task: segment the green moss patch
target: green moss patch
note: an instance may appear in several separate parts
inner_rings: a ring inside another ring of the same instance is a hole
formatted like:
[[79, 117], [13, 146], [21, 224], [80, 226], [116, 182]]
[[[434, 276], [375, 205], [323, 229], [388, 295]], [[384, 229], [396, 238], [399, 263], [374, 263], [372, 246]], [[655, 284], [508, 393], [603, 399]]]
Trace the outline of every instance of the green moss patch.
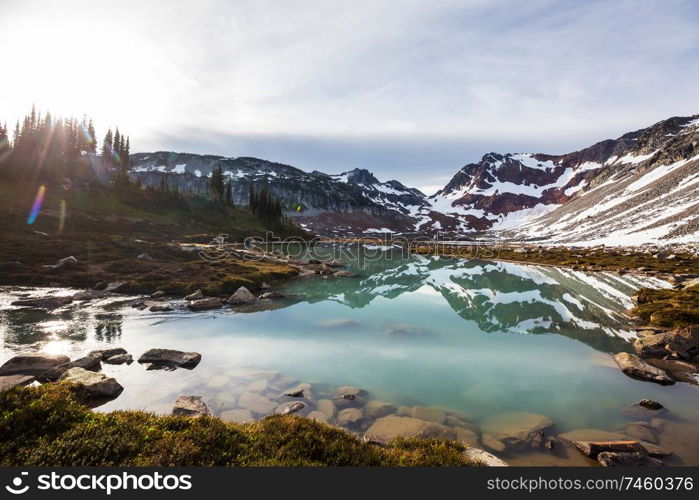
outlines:
[[78, 402], [71, 387], [63, 384], [48, 384], [39, 387], [15, 388], [0, 394], [0, 465], [9, 466], [315, 466], [459, 466], [476, 465], [462, 453], [466, 447], [456, 442], [437, 440], [397, 440], [386, 446], [367, 443], [344, 431], [312, 420], [294, 416], [272, 416], [255, 423], [241, 424], [226, 423], [215, 417], [192, 418], [168, 416], [163, 417], [139, 411], [93, 412]]
[[670, 289], [654, 289], [642, 288], [637, 295], [637, 307], [632, 311], [646, 322], [654, 325], [666, 327], [680, 327], [699, 323], [699, 285], [680, 290]]

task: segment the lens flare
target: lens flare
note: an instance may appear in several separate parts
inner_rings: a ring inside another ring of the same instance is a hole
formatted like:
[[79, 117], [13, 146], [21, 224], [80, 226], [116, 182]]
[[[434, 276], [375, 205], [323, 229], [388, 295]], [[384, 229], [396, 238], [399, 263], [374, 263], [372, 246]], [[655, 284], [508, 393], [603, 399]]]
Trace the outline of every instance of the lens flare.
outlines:
[[88, 144], [92, 144], [95, 140], [90, 134], [87, 128], [82, 124], [80, 126], [80, 130], [84, 138]]
[[30, 225], [34, 223], [38, 216], [45, 197], [46, 188], [43, 184], [39, 188], [32, 207], [29, 216], [27, 220], [27, 224]]
[[66, 201], [61, 199], [60, 204], [60, 216], [59, 221], [58, 234], [62, 234], [64, 228], [66, 215]]

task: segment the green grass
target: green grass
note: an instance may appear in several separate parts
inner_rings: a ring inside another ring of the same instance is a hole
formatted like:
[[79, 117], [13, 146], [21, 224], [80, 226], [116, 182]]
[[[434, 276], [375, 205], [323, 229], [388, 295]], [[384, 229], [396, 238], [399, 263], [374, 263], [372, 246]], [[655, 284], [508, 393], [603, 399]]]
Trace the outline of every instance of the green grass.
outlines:
[[456, 442], [436, 440], [397, 440], [384, 447], [367, 443], [344, 431], [312, 420], [294, 416], [272, 416], [255, 423], [241, 424], [226, 423], [214, 417], [191, 418], [168, 416], [163, 417], [139, 411], [93, 412], [79, 402], [74, 388], [63, 384], [47, 384], [39, 387], [17, 387], [0, 394], [0, 465], [7, 466], [319, 466], [462, 466], [477, 465], [463, 455], [464, 446]]

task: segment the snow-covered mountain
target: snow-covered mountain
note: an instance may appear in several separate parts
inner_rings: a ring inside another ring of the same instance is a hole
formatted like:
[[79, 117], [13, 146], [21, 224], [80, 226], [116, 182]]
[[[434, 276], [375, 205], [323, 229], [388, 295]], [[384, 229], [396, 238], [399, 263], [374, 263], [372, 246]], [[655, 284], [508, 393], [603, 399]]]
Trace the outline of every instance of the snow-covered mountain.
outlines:
[[533, 153], [487, 153], [480, 161], [463, 166], [442, 190], [429, 197], [394, 180], [382, 182], [366, 169], [357, 169], [334, 176], [318, 171], [306, 172], [292, 166], [253, 158], [227, 158], [219, 156], [161, 152], [132, 154], [133, 174], [145, 185], [160, 185], [163, 177], [183, 190], [203, 191], [214, 167], [220, 166], [233, 185], [234, 199], [237, 204], [247, 205], [250, 182], [256, 186], [267, 185], [289, 213], [310, 230], [323, 235], [362, 235], [388, 232], [433, 234], [439, 232], [462, 234], [489, 231], [505, 237], [556, 242], [638, 243], [687, 241], [699, 237], [699, 158], [699, 115], [688, 117], [674, 117], [617, 138], [602, 141], [579, 151], [560, 155]]
[[[679, 227], [697, 218], [697, 206], [689, 201], [699, 193], [695, 180], [699, 133], [699, 118], [695, 117], [671, 118], [644, 129], [628, 133], [614, 140], [606, 140], [579, 151], [563, 155], [487, 153], [479, 163], [465, 165], [443, 189], [429, 199], [433, 210], [460, 219], [459, 225], [452, 229], [463, 229], [464, 220], [469, 228], [479, 230], [500, 230], [516, 228], [511, 234], [529, 238], [556, 238], [567, 241], [602, 237], [626, 226], [630, 229], [638, 230], [669, 217], [674, 217], [672, 229], [679, 234], [689, 234], [691, 227]], [[653, 234], [660, 236], [666, 234], [659, 230]], [[610, 216], [616, 222], [610, 226]]]

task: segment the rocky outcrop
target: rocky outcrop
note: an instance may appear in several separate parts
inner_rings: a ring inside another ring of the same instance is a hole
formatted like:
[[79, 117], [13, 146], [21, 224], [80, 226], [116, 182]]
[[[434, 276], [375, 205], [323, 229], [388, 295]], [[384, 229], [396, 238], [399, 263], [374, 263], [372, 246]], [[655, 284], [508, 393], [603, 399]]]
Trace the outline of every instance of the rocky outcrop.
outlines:
[[25, 386], [30, 384], [36, 380], [34, 376], [28, 375], [14, 374], [16, 375], [8, 375], [0, 376], [0, 392], [10, 389], [17, 386]]
[[32, 355], [19, 355], [11, 358], [0, 367], [0, 376], [13, 375], [26, 375], [39, 376], [54, 367], [71, 362], [67, 356], [62, 355], [34, 354]]
[[232, 294], [226, 302], [232, 305], [251, 304], [256, 303], [257, 299], [245, 286], [241, 286]]
[[76, 367], [68, 369], [58, 380], [61, 381], [76, 384], [81, 390], [82, 395], [86, 397], [90, 400], [106, 398], [116, 398], [124, 389], [115, 379], [104, 374], [91, 371]]
[[699, 324], [662, 333], [641, 337], [635, 340], [633, 344], [634, 349], [639, 356], [646, 358], [662, 358], [669, 355], [673, 355], [682, 359], [691, 359], [690, 351], [699, 349]]
[[614, 359], [623, 373], [631, 377], [649, 381], [664, 385], [670, 385], [675, 383], [673, 379], [669, 377], [667, 373], [662, 370], [651, 365], [643, 361], [639, 357], [629, 353], [619, 353], [614, 356]]
[[100, 357], [89, 355], [82, 358], [55, 366], [46, 371], [37, 377], [38, 380], [43, 382], [54, 381], [60, 378], [68, 369], [77, 367], [92, 371], [99, 371], [101, 367]]

